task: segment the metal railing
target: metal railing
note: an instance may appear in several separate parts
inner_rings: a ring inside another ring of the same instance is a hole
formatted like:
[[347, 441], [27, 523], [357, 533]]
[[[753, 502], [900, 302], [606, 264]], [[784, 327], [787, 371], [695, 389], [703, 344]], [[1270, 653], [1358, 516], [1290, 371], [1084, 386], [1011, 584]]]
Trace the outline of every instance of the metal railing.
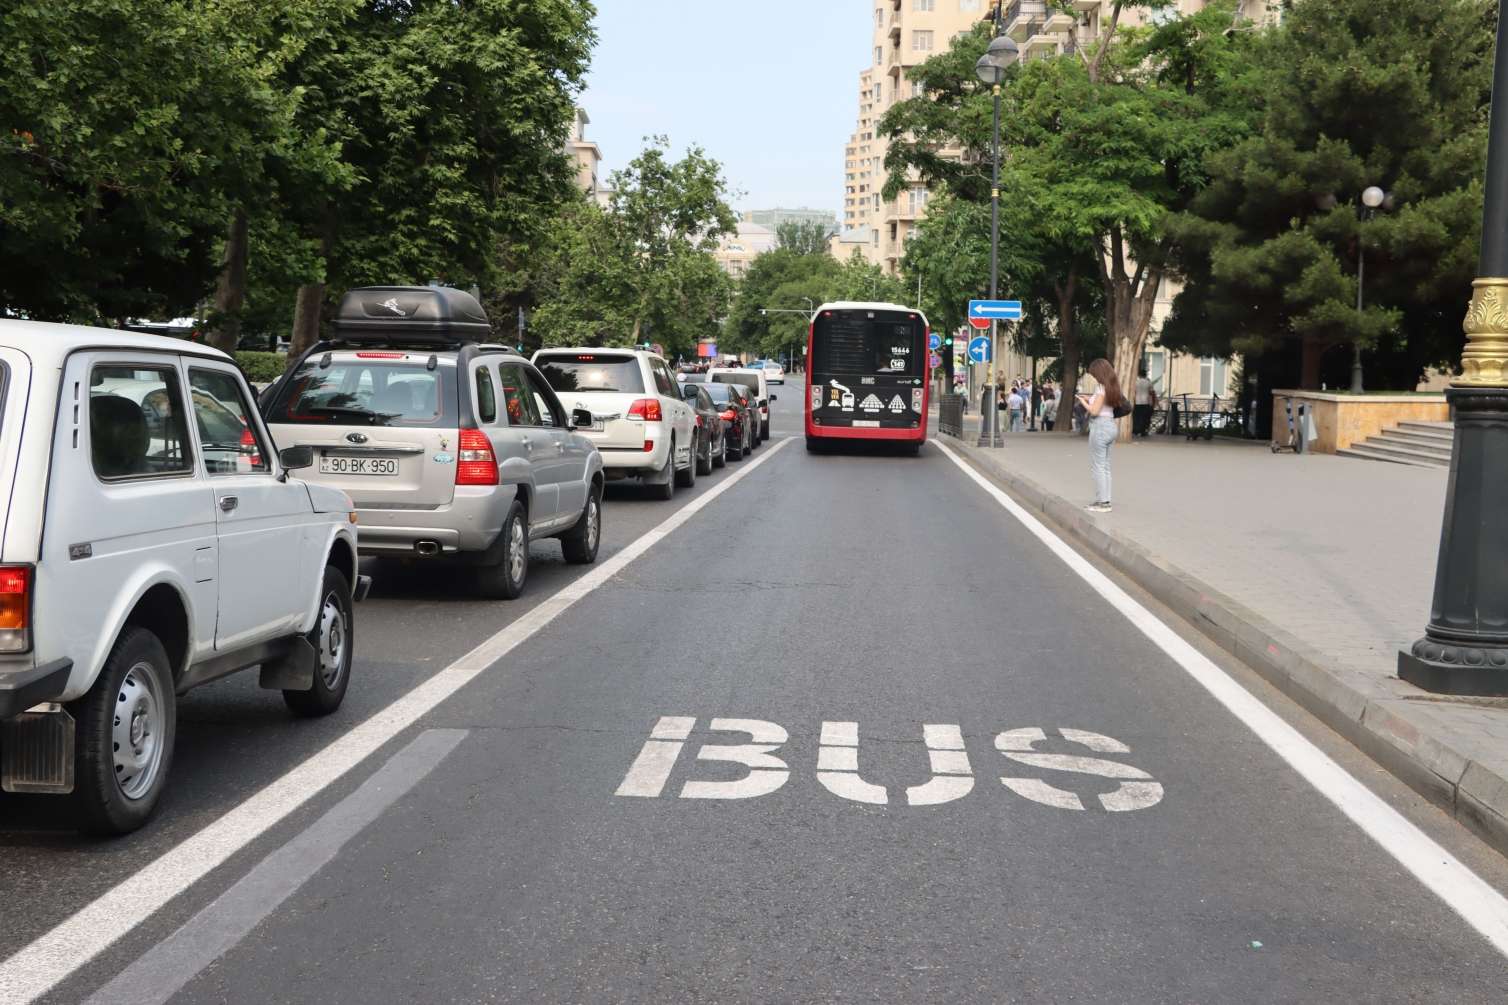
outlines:
[[939, 429], [941, 433], [959, 438], [963, 436], [964, 395], [949, 393], [940, 396], [939, 409]]

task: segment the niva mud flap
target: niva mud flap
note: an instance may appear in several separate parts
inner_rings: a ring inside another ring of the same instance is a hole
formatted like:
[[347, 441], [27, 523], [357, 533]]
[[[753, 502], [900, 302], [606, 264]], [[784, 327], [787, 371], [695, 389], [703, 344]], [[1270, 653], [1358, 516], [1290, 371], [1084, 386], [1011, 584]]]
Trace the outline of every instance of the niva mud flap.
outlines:
[[293, 638], [284, 654], [261, 665], [258, 686], [263, 689], [298, 691], [308, 691], [314, 688], [314, 675], [319, 663], [318, 653], [305, 637], [299, 636]]
[[73, 791], [75, 763], [75, 722], [71, 715], [59, 705], [50, 703], [0, 723], [0, 790], [13, 793], [69, 794]]

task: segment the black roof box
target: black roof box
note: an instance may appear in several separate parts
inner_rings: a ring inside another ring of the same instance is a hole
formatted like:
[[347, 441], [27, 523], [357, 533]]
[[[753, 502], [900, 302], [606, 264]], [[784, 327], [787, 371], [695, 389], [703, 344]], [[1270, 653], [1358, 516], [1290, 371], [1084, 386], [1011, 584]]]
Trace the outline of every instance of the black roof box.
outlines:
[[453, 288], [424, 286], [386, 286], [352, 289], [342, 297], [333, 326], [337, 338], [350, 341], [401, 339], [406, 342], [454, 343], [468, 341], [488, 341], [492, 336], [489, 321], [478, 301], [467, 292]]

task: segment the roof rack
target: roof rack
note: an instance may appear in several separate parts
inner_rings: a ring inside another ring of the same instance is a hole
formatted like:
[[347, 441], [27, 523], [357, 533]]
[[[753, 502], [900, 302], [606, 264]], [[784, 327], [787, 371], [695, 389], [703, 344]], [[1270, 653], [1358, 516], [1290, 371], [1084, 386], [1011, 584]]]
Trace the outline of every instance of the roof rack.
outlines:
[[477, 300], [464, 291], [446, 287], [383, 286], [353, 289], [342, 296], [332, 327], [333, 336], [318, 340], [289, 365], [281, 376], [268, 387], [259, 400], [264, 406], [270, 403], [297, 370], [312, 357], [337, 351], [378, 348], [431, 353], [429, 367], [437, 366], [437, 352], [458, 352], [457, 364], [464, 367], [475, 355], [514, 352], [508, 347], [485, 341], [493, 337], [489, 320]]

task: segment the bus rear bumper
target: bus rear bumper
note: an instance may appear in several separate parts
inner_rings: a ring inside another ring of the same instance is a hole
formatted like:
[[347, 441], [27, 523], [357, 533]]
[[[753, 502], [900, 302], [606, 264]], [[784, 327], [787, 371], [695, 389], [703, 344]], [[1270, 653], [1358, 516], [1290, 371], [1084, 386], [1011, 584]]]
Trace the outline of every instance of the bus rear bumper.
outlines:
[[890, 427], [852, 427], [817, 425], [807, 422], [805, 432], [807, 437], [840, 440], [879, 440], [901, 442], [923, 442], [926, 438], [926, 429], [922, 427], [914, 428]]

